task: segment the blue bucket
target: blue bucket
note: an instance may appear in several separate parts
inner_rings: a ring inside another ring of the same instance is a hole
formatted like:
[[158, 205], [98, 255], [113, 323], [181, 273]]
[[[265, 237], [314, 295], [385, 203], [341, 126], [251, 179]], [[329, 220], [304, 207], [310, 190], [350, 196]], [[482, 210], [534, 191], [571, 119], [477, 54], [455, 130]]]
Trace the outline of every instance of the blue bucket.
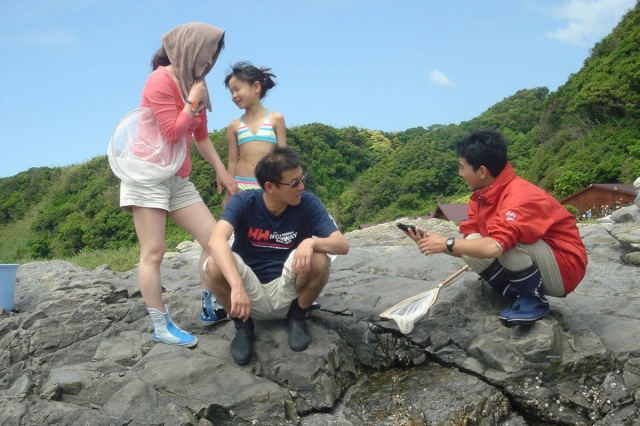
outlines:
[[12, 310], [14, 307], [14, 301], [16, 282], [16, 275], [19, 264], [0, 264], [0, 308], [3, 308], [7, 310]]

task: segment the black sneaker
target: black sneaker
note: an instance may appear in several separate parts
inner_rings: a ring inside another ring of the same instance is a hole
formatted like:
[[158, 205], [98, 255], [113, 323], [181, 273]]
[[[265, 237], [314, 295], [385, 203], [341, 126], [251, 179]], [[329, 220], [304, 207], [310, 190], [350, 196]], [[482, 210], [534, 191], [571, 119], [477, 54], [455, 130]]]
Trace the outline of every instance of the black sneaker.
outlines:
[[231, 356], [238, 365], [245, 365], [251, 361], [253, 349], [254, 327], [252, 320], [250, 318], [248, 321], [244, 322], [236, 318], [232, 318], [234, 322], [236, 330], [236, 334], [230, 345]]
[[307, 324], [305, 318], [288, 318], [289, 329], [289, 333], [288, 340], [290, 348], [295, 352], [300, 352], [306, 350], [309, 346], [311, 341], [309, 332]]
[[288, 322], [288, 340], [290, 348], [295, 352], [304, 351], [310, 345], [311, 339], [306, 321], [307, 313], [307, 309], [301, 309], [296, 298], [292, 303], [287, 316]]

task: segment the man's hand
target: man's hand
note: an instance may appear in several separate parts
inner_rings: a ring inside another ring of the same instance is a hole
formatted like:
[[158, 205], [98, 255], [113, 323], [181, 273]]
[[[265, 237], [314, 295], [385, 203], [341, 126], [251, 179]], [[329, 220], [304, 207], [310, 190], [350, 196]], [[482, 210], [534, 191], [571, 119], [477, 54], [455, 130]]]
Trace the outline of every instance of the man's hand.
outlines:
[[446, 252], [446, 243], [447, 237], [437, 234], [429, 233], [425, 233], [425, 237], [417, 241], [416, 241], [420, 250], [423, 254], [428, 255], [438, 253], [442, 253]]
[[428, 236], [429, 236], [429, 232], [425, 230], [425, 231], [421, 230], [418, 226], [414, 228], [408, 228], [405, 232], [407, 235], [417, 243], [422, 239]]
[[300, 243], [295, 252], [292, 262], [292, 273], [299, 275], [304, 275], [310, 271], [311, 267], [311, 260], [313, 252], [313, 238], [307, 238]]
[[249, 298], [243, 285], [239, 286], [236, 286], [236, 288], [231, 288], [230, 300], [231, 304], [231, 309], [229, 313], [230, 317], [236, 317], [244, 321], [248, 320], [250, 316], [251, 309], [250, 302]]

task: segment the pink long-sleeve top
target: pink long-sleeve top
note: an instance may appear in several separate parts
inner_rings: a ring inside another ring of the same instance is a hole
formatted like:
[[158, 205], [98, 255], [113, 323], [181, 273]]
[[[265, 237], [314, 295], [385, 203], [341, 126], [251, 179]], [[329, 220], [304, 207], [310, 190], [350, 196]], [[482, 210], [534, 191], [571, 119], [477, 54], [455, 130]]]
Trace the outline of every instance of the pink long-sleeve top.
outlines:
[[183, 111], [185, 104], [178, 87], [170, 72], [164, 67], [159, 67], [149, 75], [142, 92], [141, 107], [150, 107], [153, 111], [159, 124], [163, 136], [172, 142], [179, 143], [183, 136], [187, 154], [183, 163], [176, 175], [186, 177], [191, 173], [192, 163], [190, 155], [190, 146], [192, 138], [196, 141], [208, 140], [208, 132], [206, 111], [204, 109], [195, 115]]

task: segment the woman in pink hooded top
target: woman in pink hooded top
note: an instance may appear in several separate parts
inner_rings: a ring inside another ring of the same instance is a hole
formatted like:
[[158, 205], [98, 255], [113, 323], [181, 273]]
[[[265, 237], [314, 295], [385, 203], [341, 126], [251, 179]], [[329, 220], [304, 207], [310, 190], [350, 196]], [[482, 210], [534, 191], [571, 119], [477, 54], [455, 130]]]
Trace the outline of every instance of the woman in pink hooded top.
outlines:
[[[163, 136], [169, 143], [186, 143], [187, 155], [177, 173], [159, 184], [150, 187], [126, 183], [121, 183], [120, 206], [132, 212], [140, 247], [139, 281], [141, 293], [154, 324], [154, 340], [170, 344], [192, 347], [197, 344], [197, 338], [179, 328], [174, 322], [167, 306], [163, 303], [160, 270], [160, 265], [166, 250], [165, 231], [167, 216], [193, 236], [203, 248], [200, 265], [208, 258], [207, 243], [216, 221], [189, 179], [192, 165], [189, 153], [192, 139], [203, 158], [216, 170], [217, 187], [219, 194], [224, 186], [231, 193], [238, 191], [234, 179], [226, 170], [209, 137], [206, 110], [211, 111], [211, 104], [204, 78], [213, 67], [224, 44], [224, 31], [204, 23], [191, 23], [176, 27], [161, 37], [162, 46], [156, 53], [152, 61], [153, 70], [147, 80], [142, 93], [141, 107], [152, 109]], [[206, 324], [212, 324], [227, 318], [226, 313], [215, 299], [199, 267], [202, 286], [202, 298], [201, 321]]]

